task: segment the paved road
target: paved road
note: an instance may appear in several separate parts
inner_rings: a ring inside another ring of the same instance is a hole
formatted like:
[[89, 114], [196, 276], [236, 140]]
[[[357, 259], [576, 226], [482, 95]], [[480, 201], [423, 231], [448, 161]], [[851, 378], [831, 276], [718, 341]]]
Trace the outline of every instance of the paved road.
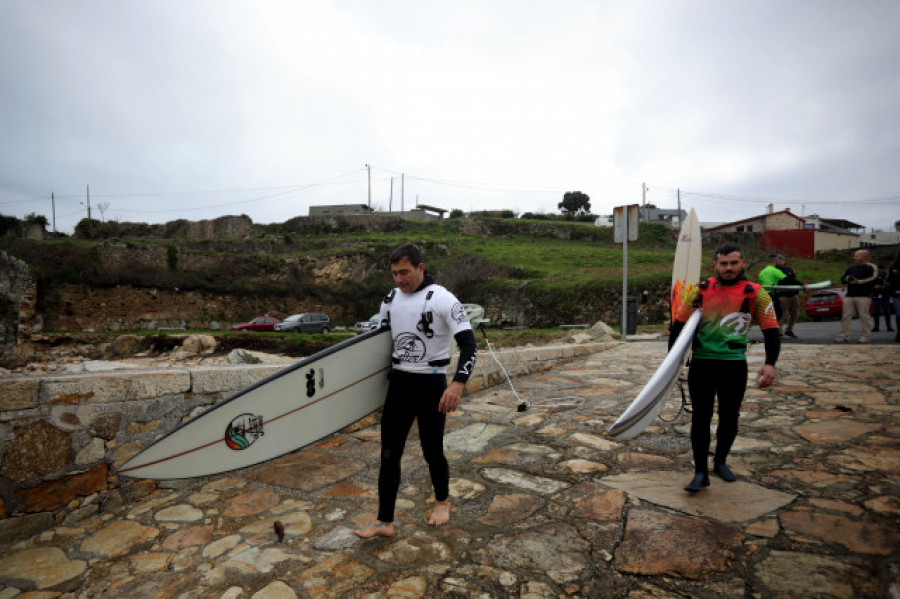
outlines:
[[[840, 319], [818, 322], [804, 322], [796, 323], [794, 331], [799, 338], [793, 339], [783, 336], [783, 343], [788, 344], [832, 344], [840, 332]], [[874, 345], [896, 344], [895, 338], [896, 332], [887, 332], [882, 328], [880, 332], [873, 332], [870, 341]], [[860, 333], [860, 322], [855, 318], [851, 324], [850, 341], [855, 343]], [[762, 341], [762, 336], [758, 328], [754, 326], [750, 341]]]

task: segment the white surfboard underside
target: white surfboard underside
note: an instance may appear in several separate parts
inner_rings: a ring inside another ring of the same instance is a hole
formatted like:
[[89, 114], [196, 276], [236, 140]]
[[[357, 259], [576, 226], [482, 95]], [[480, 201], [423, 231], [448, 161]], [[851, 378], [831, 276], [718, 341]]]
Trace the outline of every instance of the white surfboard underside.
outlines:
[[659, 414], [677, 379], [686, 359], [703, 310], [697, 309], [688, 320], [679, 336], [661, 364], [645, 386], [624, 412], [609, 429], [608, 433], [618, 439], [628, 439], [634, 437], [648, 427]]
[[211, 475], [257, 464], [303, 447], [333, 433], [366, 416], [383, 405], [391, 363], [391, 336], [388, 328], [382, 328], [345, 341], [301, 361], [239, 392], [179, 427], [132, 458], [118, 469], [119, 474], [137, 478], [174, 479]]

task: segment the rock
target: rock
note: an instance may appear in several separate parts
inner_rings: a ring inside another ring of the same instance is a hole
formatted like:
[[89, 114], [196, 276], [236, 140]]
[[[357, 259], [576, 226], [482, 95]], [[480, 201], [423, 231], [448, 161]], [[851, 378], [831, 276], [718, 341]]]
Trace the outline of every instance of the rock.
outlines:
[[105, 413], [99, 414], [91, 421], [89, 429], [92, 435], [108, 441], [113, 440], [118, 433], [122, 416], [118, 411], [114, 413]]
[[231, 351], [228, 355], [227, 360], [229, 364], [258, 364], [262, 363], [262, 359], [254, 355], [250, 352], [242, 348], [238, 348]]
[[81, 466], [98, 463], [104, 459], [106, 451], [104, 440], [100, 438], [93, 438], [89, 444], [79, 451], [75, 458], [75, 464]]
[[120, 358], [129, 357], [141, 351], [141, 347], [143, 342], [143, 337], [136, 335], [121, 335], [114, 340], [111, 345], [111, 353], [116, 357]]
[[[0, 412], [33, 408], [37, 406], [40, 387], [40, 378], [36, 377], [17, 377], [3, 380], [0, 384]], [[0, 372], [0, 376], [4, 376], [4, 372]]]
[[118, 520], [89, 537], [81, 544], [81, 551], [100, 555], [111, 558], [119, 557], [128, 553], [133, 547], [154, 539], [161, 533], [157, 528], [144, 526], [136, 522], [127, 520]]
[[[725, 572], [734, 558], [734, 552], [742, 543], [744, 535], [736, 530], [717, 524], [693, 518], [671, 515], [643, 509], [633, 509], [629, 512], [623, 541], [615, 551], [615, 568], [621, 572], [643, 575], [660, 575], [665, 574], [690, 578], [699, 578], [713, 572]], [[684, 539], [690, 539], [690, 548], [686, 551]]]
[[55, 547], [46, 547], [26, 550], [12, 555], [0, 561], [0, 578], [7, 580], [22, 580], [27, 581], [38, 589], [51, 588], [81, 575], [87, 568], [87, 562], [80, 560], [69, 560], [63, 551]]
[[6, 449], [0, 469], [2, 475], [17, 482], [43, 477], [55, 473], [67, 464], [71, 451], [71, 441], [68, 434], [43, 421], [30, 426], [23, 427], [15, 431], [15, 437]]
[[104, 464], [87, 471], [67, 476], [60, 479], [47, 481], [34, 487], [19, 490], [14, 493], [19, 511], [32, 513], [46, 511], [53, 511], [66, 505], [78, 497], [88, 496], [106, 488], [108, 467]]
[[557, 583], [561, 583], [576, 580], [589, 563], [590, 557], [590, 544], [579, 535], [575, 527], [564, 524], [554, 524], [511, 537], [499, 536], [489, 545], [473, 555], [473, 559], [481, 563], [512, 570], [525, 569], [543, 572]]
[[613, 330], [610, 326], [601, 321], [597, 321], [588, 331], [588, 333], [595, 341], [614, 341], [620, 338], [620, 335]]
[[20, 517], [0, 519], [0, 543], [13, 543], [30, 537], [51, 528], [54, 524], [53, 515], [47, 511], [42, 513], [30, 514]]
[[297, 595], [290, 586], [279, 580], [277, 580], [270, 583], [252, 595], [250, 599], [297, 599]]

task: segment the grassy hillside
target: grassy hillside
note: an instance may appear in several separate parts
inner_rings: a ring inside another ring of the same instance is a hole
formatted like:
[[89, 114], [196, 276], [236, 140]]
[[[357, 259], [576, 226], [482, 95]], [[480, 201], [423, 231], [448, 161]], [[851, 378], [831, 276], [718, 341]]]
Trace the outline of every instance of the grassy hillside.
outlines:
[[[580, 322], [579, 307], [590, 304], [595, 315], [599, 304], [615, 305], [621, 293], [622, 250], [612, 242], [612, 230], [583, 223], [535, 221], [516, 219], [450, 219], [434, 222], [411, 222], [392, 217], [373, 217], [365, 221], [298, 219], [275, 225], [255, 225], [251, 239], [187, 240], [146, 238], [68, 239], [33, 241], [0, 236], [0, 249], [28, 263], [38, 280], [38, 290], [65, 282], [92, 286], [173, 287], [239, 296], [314, 297], [324, 305], [348, 306], [355, 318], [366, 318], [392, 283], [387, 270], [387, 256], [396, 245], [410, 240], [424, 247], [427, 267], [441, 283], [469, 301], [494, 305], [526, 299], [531, 317], [539, 321], [550, 312], [558, 322]], [[668, 285], [675, 246], [676, 233], [663, 225], [641, 224], [639, 242], [629, 245], [629, 294], [656, 293]], [[836, 282], [850, 258], [837, 252], [823, 259], [790, 261], [802, 281], [830, 279]], [[758, 238], [750, 234], [735, 234], [732, 238], [747, 249], [752, 280], [768, 260], [758, 249]], [[710, 274], [712, 244], [722, 242], [722, 235], [704, 241], [709, 258], [704, 265], [704, 275]], [[321, 275], [331, 265], [331, 275]]]

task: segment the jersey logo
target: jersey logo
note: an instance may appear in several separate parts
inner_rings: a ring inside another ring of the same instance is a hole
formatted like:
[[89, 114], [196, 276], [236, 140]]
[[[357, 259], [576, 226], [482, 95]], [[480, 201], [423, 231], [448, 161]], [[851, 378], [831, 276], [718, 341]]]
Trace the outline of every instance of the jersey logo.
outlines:
[[744, 312], [734, 312], [724, 316], [720, 323], [722, 327], [731, 328], [734, 335], [745, 335], [749, 331], [752, 320], [752, 315]]
[[427, 348], [423, 340], [413, 333], [406, 332], [400, 334], [395, 338], [394, 345], [396, 357], [402, 362], [416, 363], [422, 361], [425, 356]]
[[457, 302], [452, 306], [451, 311], [451, 318], [457, 323], [464, 323], [467, 319], [465, 311], [461, 303]]

